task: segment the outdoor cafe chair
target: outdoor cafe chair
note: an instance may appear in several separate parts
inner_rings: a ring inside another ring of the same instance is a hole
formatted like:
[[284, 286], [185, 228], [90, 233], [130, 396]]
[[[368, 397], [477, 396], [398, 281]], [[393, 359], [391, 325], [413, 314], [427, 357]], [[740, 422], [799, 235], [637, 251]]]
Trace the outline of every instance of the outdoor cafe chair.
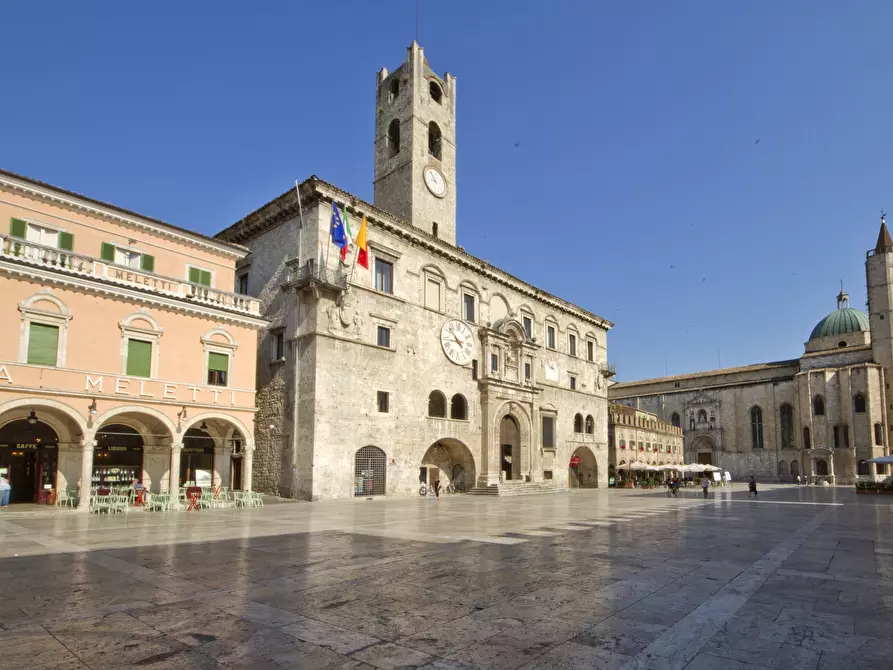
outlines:
[[170, 493], [159, 493], [157, 494], [147, 494], [146, 510], [150, 511], [168, 511], [170, 504]]
[[78, 501], [77, 492], [75, 489], [62, 488], [57, 492], [56, 505], [60, 507], [65, 506], [75, 507]]

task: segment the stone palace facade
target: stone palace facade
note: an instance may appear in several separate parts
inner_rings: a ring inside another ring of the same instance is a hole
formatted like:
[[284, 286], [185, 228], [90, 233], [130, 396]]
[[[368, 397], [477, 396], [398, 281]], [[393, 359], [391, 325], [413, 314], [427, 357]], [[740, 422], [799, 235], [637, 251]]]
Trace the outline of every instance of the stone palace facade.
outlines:
[[[272, 493], [310, 500], [374, 495], [415, 496], [422, 482], [453, 483], [488, 494], [607, 483], [607, 382], [613, 370], [607, 365], [606, 335], [611, 322], [545, 292], [473, 256], [456, 245], [456, 81], [450, 74], [440, 77], [429, 66], [421, 48], [413, 42], [405, 62], [395, 72], [379, 71], [376, 96], [374, 206], [314, 176], [293, 188], [219, 233], [219, 239], [248, 247], [252, 253], [239, 266], [237, 281], [259, 300], [270, 327], [264, 331], [259, 357], [254, 469], [254, 487]], [[364, 217], [368, 227], [368, 269], [356, 263], [356, 247], [342, 261], [329, 236], [334, 202], [346, 215], [355, 237]]]
[[793, 479], [800, 475], [814, 481], [851, 484], [858, 476], [884, 478], [888, 466], [865, 463], [870, 458], [886, 455], [891, 431], [889, 381], [893, 372], [893, 242], [882, 219], [877, 245], [866, 254], [868, 314], [848, 306], [849, 297], [842, 291], [837, 297], [837, 309], [821, 320], [812, 331], [802, 356], [798, 359], [615, 384], [608, 389], [611, 401], [646, 410], [684, 430], [686, 462], [710, 463], [729, 470], [735, 478]]

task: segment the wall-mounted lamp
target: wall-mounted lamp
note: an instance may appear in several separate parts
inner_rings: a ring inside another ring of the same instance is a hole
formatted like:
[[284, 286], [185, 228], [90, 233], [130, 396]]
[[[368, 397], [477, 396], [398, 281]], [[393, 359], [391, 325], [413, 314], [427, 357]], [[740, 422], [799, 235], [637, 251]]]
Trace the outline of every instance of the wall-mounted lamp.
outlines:
[[183, 420], [187, 418], [187, 410], [185, 406], [183, 406], [180, 412], [176, 413], [179, 420]]
[[34, 425], [38, 423], [38, 419], [35, 410], [31, 410], [29, 415], [27, 419], [27, 421], [30, 425]]
[[208, 428], [207, 423], [203, 420], [199, 428], [201, 429], [199, 430], [207, 430]]
[[88, 412], [91, 417], [95, 416], [98, 412], [97, 407], [97, 403], [95, 399], [93, 399], [91, 403], [88, 407]]

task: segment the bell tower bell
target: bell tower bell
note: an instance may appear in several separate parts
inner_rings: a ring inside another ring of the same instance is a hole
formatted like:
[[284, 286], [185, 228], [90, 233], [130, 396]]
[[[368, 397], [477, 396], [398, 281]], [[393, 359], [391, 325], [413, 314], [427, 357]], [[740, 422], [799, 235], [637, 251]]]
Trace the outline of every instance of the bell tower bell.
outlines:
[[374, 205], [451, 244], [456, 244], [456, 158], [455, 125], [456, 81], [448, 72], [441, 78], [430, 67], [420, 46], [414, 41], [407, 50], [407, 60], [391, 74], [384, 67], [377, 75], [375, 138]]

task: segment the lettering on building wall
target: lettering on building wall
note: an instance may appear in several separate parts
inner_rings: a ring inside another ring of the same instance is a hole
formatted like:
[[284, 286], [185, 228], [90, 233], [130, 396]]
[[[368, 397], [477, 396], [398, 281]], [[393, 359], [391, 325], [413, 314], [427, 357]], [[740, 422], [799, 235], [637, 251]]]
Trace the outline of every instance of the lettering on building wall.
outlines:
[[0, 382], [4, 381], [8, 384], [12, 384], [13, 382], [11, 375], [8, 372], [5, 366], [0, 366]]
[[[127, 396], [137, 396], [145, 398], [154, 398], [159, 397], [157, 392], [161, 386], [161, 398], [169, 400], [179, 400], [178, 395], [181, 385], [140, 380], [138, 389], [132, 387], [131, 384], [137, 384], [136, 380], [115, 377], [113, 394]], [[221, 389], [205, 389], [195, 386], [186, 386], [186, 391], [190, 393], [191, 402], [213, 402], [213, 404], [236, 404], [236, 391]], [[104, 393], [104, 376], [94, 377], [85, 374], [84, 391]], [[6, 370], [0, 366], [0, 375]], [[4, 378], [0, 376], [0, 380]]]
[[123, 280], [128, 282], [146, 285], [160, 290], [173, 291], [173, 286], [172, 282], [157, 278], [115, 269], [115, 279]]

